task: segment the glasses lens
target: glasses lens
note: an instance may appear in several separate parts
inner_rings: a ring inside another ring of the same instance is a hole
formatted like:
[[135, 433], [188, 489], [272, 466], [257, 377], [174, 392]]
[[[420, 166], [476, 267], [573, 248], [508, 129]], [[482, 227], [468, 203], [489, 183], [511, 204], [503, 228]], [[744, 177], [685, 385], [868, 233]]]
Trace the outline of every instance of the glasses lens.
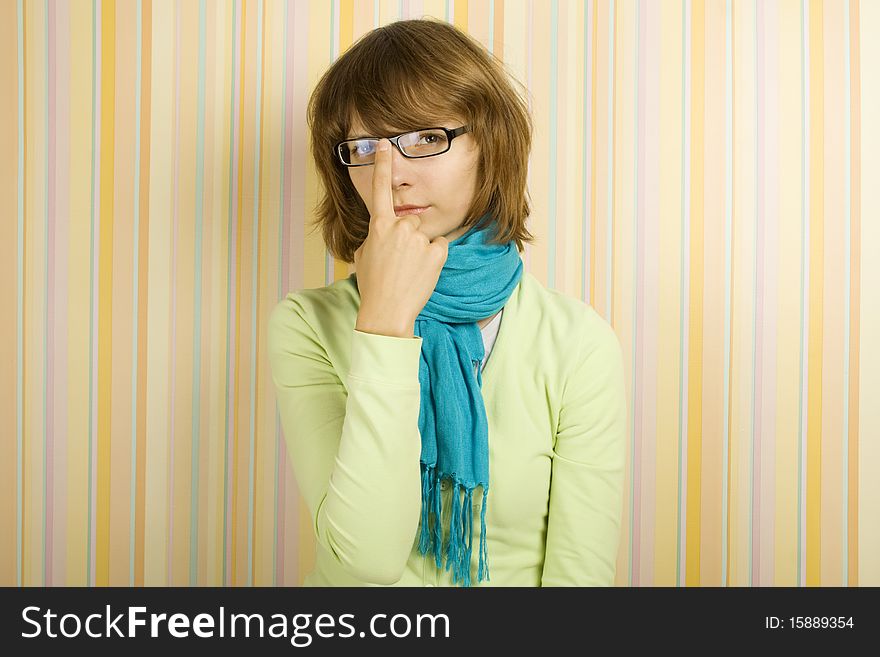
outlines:
[[441, 130], [431, 129], [418, 131], [404, 135], [400, 139], [400, 145], [406, 155], [413, 157], [421, 157], [440, 154], [448, 150], [449, 144], [446, 133]]
[[360, 139], [347, 141], [342, 143], [339, 148], [343, 160], [346, 164], [355, 165], [369, 164], [374, 162], [378, 140], [374, 139]]
[[[436, 155], [446, 152], [449, 148], [449, 141], [445, 132], [437, 129], [428, 129], [405, 134], [400, 137], [399, 144], [402, 150], [407, 156], [415, 158]], [[352, 166], [374, 164], [378, 141], [378, 139], [359, 139], [342, 142], [339, 147], [340, 155], [344, 163]]]

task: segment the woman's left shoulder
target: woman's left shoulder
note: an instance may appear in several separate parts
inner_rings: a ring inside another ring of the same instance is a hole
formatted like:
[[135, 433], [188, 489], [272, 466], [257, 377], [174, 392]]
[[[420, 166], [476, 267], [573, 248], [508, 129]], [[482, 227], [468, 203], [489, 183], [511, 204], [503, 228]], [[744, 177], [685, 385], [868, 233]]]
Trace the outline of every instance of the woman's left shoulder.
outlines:
[[532, 274], [523, 272], [521, 306], [532, 311], [552, 334], [565, 337], [569, 345], [573, 339], [582, 345], [588, 352], [598, 348], [610, 348], [619, 349], [619, 341], [611, 324], [589, 304], [582, 300], [559, 290], [547, 287]]

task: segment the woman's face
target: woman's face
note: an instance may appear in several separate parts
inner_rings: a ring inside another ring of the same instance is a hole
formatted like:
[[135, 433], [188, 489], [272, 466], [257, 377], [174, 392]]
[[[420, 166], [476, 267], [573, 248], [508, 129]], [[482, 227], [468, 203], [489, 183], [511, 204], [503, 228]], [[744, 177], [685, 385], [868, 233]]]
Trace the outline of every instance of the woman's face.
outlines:
[[[409, 205], [429, 208], [418, 216], [421, 221], [420, 230], [431, 240], [442, 235], [451, 241], [463, 235], [468, 229], [462, 226], [476, 189], [479, 157], [479, 148], [470, 133], [464, 133], [453, 140], [449, 151], [436, 156], [416, 159], [406, 158], [392, 145], [392, 171], [390, 191], [394, 207]], [[373, 216], [372, 180], [374, 165], [348, 168], [351, 182]], [[366, 135], [367, 131], [358, 123], [351, 126], [347, 139]], [[463, 122], [443, 122], [442, 127], [453, 129], [462, 126]], [[396, 136], [399, 132], [392, 135], [374, 135], [378, 137]]]

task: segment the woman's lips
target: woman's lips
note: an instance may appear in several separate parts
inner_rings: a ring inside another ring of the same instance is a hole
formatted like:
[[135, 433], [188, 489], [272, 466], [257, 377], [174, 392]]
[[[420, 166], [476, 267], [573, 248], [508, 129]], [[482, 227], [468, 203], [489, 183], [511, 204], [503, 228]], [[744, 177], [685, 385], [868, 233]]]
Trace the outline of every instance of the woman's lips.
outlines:
[[395, 209], [395, 213], [397, 217], [399, 217], [411, 214], [420, 214], [429, 209], [429, 205], [428, 207], [414, 207], [398, 209]]

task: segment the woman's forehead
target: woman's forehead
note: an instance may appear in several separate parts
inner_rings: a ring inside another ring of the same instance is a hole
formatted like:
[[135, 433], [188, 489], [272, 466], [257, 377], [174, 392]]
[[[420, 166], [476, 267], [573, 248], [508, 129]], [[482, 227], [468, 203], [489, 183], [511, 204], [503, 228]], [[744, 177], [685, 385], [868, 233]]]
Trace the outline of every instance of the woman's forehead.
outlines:
[[450, 127], [446, 124], [456, 124], [452, 127], [457, 127], [461, 122], [458, 118], [453, 118], [444, 120], [430, 119], [414, 119], [411, 125], [405, 128], [393, 127], [377, 131], [368, 130], [358, 118], [353, 118], [350, 122], [348, 132], [349, 137], [372, 134], [376, 131], [376, 136], [383, 135], [395, 135], [400, 134], [408, 130], [425, 128], [430, 127]]

